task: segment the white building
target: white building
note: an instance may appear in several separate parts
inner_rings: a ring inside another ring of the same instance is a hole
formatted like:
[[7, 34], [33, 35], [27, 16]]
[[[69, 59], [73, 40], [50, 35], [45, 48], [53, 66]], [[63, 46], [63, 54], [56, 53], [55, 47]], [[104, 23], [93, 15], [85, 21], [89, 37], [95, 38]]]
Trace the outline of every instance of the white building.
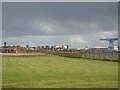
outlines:
[[114, 46], [114, 50], [117, 51], [118, 51], [118, 46]]

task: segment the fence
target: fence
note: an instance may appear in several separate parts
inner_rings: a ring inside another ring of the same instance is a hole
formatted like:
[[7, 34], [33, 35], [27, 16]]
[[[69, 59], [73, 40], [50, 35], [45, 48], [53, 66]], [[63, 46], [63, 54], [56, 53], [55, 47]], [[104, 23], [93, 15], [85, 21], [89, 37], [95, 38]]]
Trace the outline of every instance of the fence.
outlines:
[[120, 51], [106, 51], [108, 50], [104, 51], [100, 50], [98, 51], [94, 51], [87, 50], [83, 51], [60, 51], [53, 53], [61, 56], [69, 57], [73, 57], [82, 58], [87, 58], [96, 59], [109, 60], [114, 60], [118, 61], [119, 59]]

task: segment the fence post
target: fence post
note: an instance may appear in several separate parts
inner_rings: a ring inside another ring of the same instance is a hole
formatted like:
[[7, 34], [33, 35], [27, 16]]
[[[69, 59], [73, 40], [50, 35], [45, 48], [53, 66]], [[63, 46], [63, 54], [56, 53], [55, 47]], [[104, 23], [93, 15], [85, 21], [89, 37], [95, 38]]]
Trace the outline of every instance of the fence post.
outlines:
[[111, 60], [113, 60], [113, 52], [115, 51], [111, 51]]

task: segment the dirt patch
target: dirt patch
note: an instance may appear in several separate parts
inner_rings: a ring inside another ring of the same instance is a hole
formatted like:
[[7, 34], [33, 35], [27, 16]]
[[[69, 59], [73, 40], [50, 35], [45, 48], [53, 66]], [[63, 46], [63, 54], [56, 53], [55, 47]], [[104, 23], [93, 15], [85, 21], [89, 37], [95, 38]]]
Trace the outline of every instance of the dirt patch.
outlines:
[[34, 55], [32, 56], [37, 55], [44, 55], [44, 53], [0, 53], [0, 55], [5, 56], [31, 56]]

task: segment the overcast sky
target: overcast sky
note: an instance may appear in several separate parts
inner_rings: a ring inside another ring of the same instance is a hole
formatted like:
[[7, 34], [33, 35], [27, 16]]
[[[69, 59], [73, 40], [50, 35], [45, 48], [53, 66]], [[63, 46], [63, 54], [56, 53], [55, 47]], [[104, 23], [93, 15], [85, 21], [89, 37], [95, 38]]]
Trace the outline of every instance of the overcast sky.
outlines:
[[2, 3], [0, 1], [0, 47], [2, 43]]
[[1, 0], [4, 2], [118, 2], [120, 0]]
[[[3, 2], [2, 5], [3, 5], [2, 10], [2, 32], [3, 42], [6, 41], [8, 45], [14, 45], [19, 44], [24, 45], [29, 44], [30, 46], [41, 45], [68, 45], [71, 47], [84, 48], [85, 46], [94, 47], [107, 47], [108, 43], [99, 40], [100, 38], [109, 37], [118, 37], [118, 11], [117, 2], [90, 2], [70, 2], [55, 2], [57, 3], [49, 2], [20, 2], [13, 3], [7, 2]], [[114, 44], [117, 45], [117, 43]]]

